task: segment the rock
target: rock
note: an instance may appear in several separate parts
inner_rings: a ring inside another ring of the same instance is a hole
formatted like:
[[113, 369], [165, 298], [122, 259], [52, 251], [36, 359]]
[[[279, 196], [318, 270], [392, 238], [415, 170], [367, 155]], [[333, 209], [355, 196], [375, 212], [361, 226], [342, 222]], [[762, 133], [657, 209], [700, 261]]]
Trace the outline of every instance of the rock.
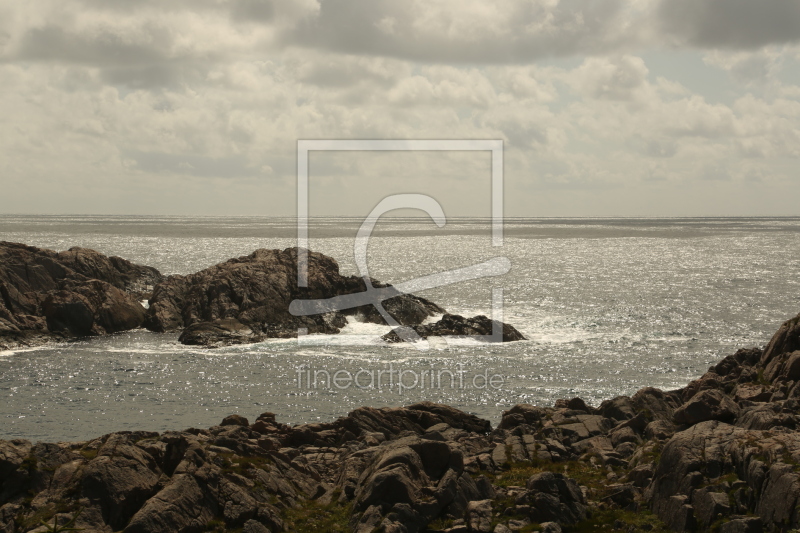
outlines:
[[603, 417], [610, 418], [620, 421], [630, 419], [636, 415], [633, 403], [629, 397], [625, 396], [619, 396], [609, 400], [603, 401], [597, 410]]
[[541, 529], [541, 533], [562, 533], [562, 529], [558, 523], [554, 522], [545, 522], [540, 524]]
[[[426, 339], [432, 336], [491, 336], [495, 328], [502, 333], [502, 342], [525, 340], [525, 338], [521, 333], [511, 326], [498, 321], [494, 321], [483, 315], [479, 315], [471, 318], [465, 318], [459, 315], [445, 314], [437, 323], [412, 326], [411, 329], [421, 338]], [[394, 343], [404, 341], [394, 329], [382, 337], [384, 341]]]
[[100, 507], [104, 521], [115, 531], [123, 529], [130, 519], [148, 499], [154, 495], [158, 486], [161, 472], [152, 456], [130, 444], [126, 435], [112, 435], [98, 451], [97, 457], [86, 465], [81, 483], [83, 496]]
[[763, 533], [763, 527], [761, 519], [757, 517], [738, 517], [722, 524], [719, 529], [720, 533]]
[[659, 389], [651, 387], [646, 387], [641, 389], [631, 397], [631, 401], [634, 411], [642, 415], [646, 421], [671, 421], [673, 416], [674, 411], [682, 402], [678, 394], [665, 392]]
[[694, 492], [692, 496], [692, 504], [695, 510], [695, 517], [698, 524], [705, 528], [709, 527], [716, 520], [730, 515], [731, 511], [728, 494], [723, 492], [715, 492], [708, 488], [702, 488]]
[[492, 529], [492, 512], [493, 508], [491, 500], [471, 501], [466, 508], [467, 518], [467, 523], [468, 531], [479, 533], [491, 533]]
[[785, 358], [786, 354], [800, 350], [800, 313], [799, 315], [783, 323], [779, 330], [775, 333], [763, 352], [759, 361], [759, 365], [764, 369], [764, 377], [771, 382], [779, 373]]
[[230, 345], [260, 342], [266, 339], [265, 335], [255, 333], [247, 326], [235, 319], [220, 319], [213, 322], [200, 322], [191, 325], [184, 329], [179, 338], [179, 342], [186, 345], [192, 345], [203, 346], [211, 348]]
[[[232, 414], [224, 418], [220, 424], [222, 426], [237, 426], [248, 427], [249, 423], [248, 419], [240, 415], [236, 414]], [[273, 420], [274, 420], [274, 415], [272, 416]]]
[[510, 430], [521, 425], [528, 425], [534, 427], [538, 427], [542, 425], [542, 421], [545, 420], [550, 413], [545, 409], [540, 407], [536, 407], [528, 404], [520, 404], [514, 406], [509, 410], [502, 413], [502, 418], [498, 428]]
[[271, 533], [269, 529], [265, 526], [256, 520], [250, 519], [244, 525], [242, 529], [242, 533]]
[[[337, 333], [346, 323], [345, 315], [352, 315], [366, 321], [383, 321], [382, 316], [371, 313], [372, 306], [363, 306], [338, 312], [323, 312], [309, 316], [293, 316], [288, 308], [294, 300], [326, 299], [341, 295], [365, 292], [366, 286], [361, 277], [340, 275], [338, 263], [334, 259], [315, 252], [308, 252], [308, 288], [299, 288], [297, 281], [297, 248], [281, 250], [260, 249], [247, 256], [232, 259], [188, 276], [172, 276], [157, 285], [151, 298], [145, 325], [148, 329], [161, 332], [193, 328], [185, 331], [182, 339], [188, 343], [213, 346], [257, 341], [269, 337], [295, 337], [301, 327], [309, 333]], [[426, 318], [444, 311], [433, 303], [416, 296], [398, 293], [384, 304], [388, 311], [396, 313], [395, 319], [402, 324], [417, 324]], [[391, 289], [388, 285], [373, 282], [373, 286]]]
[[639, 488], [645, 488], [650, 482], [654, 474], [655, 470], [653, 463], [648, 463], [639, 465], [628, 472], [627, 477], [630, 482], [635, 486]]
[[739, 408], [736, 403], [723, 393], [717, 390], [706, 390], [699, 393], [675, 411], [674, 416], [675, 423], [691, 425], [710, 420], [715, 420], [731, 422], [735, 419], [739, 412]]
[[769, 400], [773, 392], [762, 385], [748, 383], [744, 383], [737, 386], [734, 392], [734, 399], [738, 402], [746, 401], [759, 402], [765, 402]]
[[117, 257], [107, 257], [94, 251], [82, 248], [72, 248], [68, 251], [59, 253], [15, 243], [0, 242], [0, 349], [34, 345], [71, 336], [97, 335], [133, 329], [142, 325], [145, 310], [139, 302], [145, 292], [162, 278], [158, 271], [149, 267], [139, 266]]
[[523, 497], [517, 499], [517, 504], [524, 503], [530, 506], [530, 519], [540, 523], [551, 521], [569, 525], [577, 523], [586, 517], [587, 507], [581, 490], [575, 481], [560, 474], [548, 472], [543, 472], [530, 477], [526, 484], [527, 491]]
[[696, 528], [696, 521], [694, 515], [694, 510], [692, 506], [688, 504], [689, 498], [684, 495], [676, 495], [669, 498], [663, 508], [663, 512], [658, 516], [674, 531], [682, 532], [687, 531], [694, 531]]

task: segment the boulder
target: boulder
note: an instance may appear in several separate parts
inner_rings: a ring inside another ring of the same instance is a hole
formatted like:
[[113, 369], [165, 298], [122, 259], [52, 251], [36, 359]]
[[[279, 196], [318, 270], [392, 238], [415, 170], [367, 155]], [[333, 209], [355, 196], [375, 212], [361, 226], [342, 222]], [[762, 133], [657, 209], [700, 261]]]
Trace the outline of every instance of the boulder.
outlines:
[[139, 302], [163, 276], [153, 268], [137, 265], [118, 257], [107, 257], [95, 251], [83, 248], [73, 248], [65, 252], [56, 252], [15, 243], [0, 242], [0, 349], [34, 345], [71, 336], [97, 335], [128, 330], [141, 326], [146, 312]]
[[473, 501], [468, 503], [466, 511], [467, 517], [467, 527], [469, 532], [480, 533], [492, 533], [492, 500], [481, 500], [479, 501]]
[[529, 505], [529, 516], [532, 521], [541, 523], [550, 521], [568, 525], [574, 524], [586, 518], [588, 508], [582, 492], [576, 481], [561, 474], [549, 472], [542, 472], [529, 478], [526, 483], [526, 493], [517, 499], [517, 504]]
[[263, 341], [267, 336], [255, 333], [251, 329], [234, 318], [216, 320], [212, 322], [199, 322], [191, 325], [184, 329], [179, 338], [179, 342], [186, 345], [202, 346], [211, 348], [229, 345], [253, 343]]
[[744, 516], [731, 519], [731, 520], [722, 524], [719, 529], [720, 533], [763, 533], [763, 525], [761, 519], [757, 517], [748, 517]]
[[739, 407], [732, 399], [720, 391], [711, 389], [713, 390], [705, 390], [697, 394], [675, 411], [673, 417], [676, 423], [681, 424], [691, 425], [710, 420], [715, 420], [728, 422], [732, 422], [739, 413]]
[[[491, 336], [495, 330], [501, 332], [502, 342], [525, 340], [524, 336], [512, 326], [498, 321], [494, 321], [483, 315], [479, 315], [471, 318], [466, 318], [460, 315], [444, 314], [440, 320], [432, 324], [416, 325], [410, 328], [421, 338], [426, 339], [432, 336], [456, 336], [460, 337], [479, 336]], [[381, 337], [384, 341], [392, 343], [403, 342], [403, 338], [394, 330]]]

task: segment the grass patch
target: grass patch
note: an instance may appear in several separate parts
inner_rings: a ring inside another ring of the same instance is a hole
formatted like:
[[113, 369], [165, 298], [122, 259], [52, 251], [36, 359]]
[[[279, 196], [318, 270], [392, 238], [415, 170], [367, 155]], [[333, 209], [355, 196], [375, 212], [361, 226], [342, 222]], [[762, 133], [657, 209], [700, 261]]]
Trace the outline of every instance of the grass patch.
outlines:
[[[20, 531], [26, 531], [30, 529], [35, 528], [50, 521], [57, 514], [62, 514], [73, 513], [72, 522], [78, 517], [82, 509], [78, 507], [77, 502], [71, 501], [60, 501], [43, 506], [30, 516], [18, 516], [15, 521]], [[52, 531], [52, 526], [47, 526]]]
[[585, 461], [580, 460], [555, 463], [550, 461], [542, 460], [537, 460], [532, 462], [510, 463], [508, 470], [495, 475], [488, 472], [480, 472], [498, 486], [505, 487], [517, 486], [524, 487], [531, 476], [543, 472], [559, 473], [576, 480], [579, 485], [585, 485], [591, 488], [600, 488], [607, 481], [608, 469], [601, 467], [597, 467]]
[[572, 526], [564, 527], [564, 531], [568, 533], [596, 533], [602, 531], [610, 531], [614, 530], [614, 525], [618, 520], [625, 524], [620, 531], [626, 531], [633, 525], [637, 531], [643, 531], [648, 530], [657, 533], [666, 533], [671, 531], [664, 523], [648, 510], [640, 510], [636, 512], [614, 509], [596, 510], [590, 518]]
[[342, 504], [337, 502], [337, 494], [333, 494], [333, 502], [324, 506], [315, 501], [308, 501], [299, 507], [286, 509], [283, 514], [286, 531], [292, 533], [350, 533], [351, 529], [348, 525], [353, 504]]

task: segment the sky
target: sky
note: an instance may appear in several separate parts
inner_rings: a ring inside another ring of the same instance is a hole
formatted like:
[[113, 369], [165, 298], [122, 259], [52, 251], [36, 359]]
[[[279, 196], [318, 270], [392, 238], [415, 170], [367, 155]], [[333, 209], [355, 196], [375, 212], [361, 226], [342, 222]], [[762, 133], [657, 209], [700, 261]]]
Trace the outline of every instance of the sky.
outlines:
[[[0, 0], [0, 214], [137, 214], [294, 216], [296, 212], [298, 139], [472, 139], [504, 141], [504, 214], [517, 217], [709, 216], [799, 216], [800, 207], [800, 1], [790, 0], [213, 0]], [[490, 216], [491, 169], [489, 152], [311, 152], [309, 164], [309, 214], [364, 216], [385, 196], [398, 193], [428, 194], [440, 202], [448, 216]]]

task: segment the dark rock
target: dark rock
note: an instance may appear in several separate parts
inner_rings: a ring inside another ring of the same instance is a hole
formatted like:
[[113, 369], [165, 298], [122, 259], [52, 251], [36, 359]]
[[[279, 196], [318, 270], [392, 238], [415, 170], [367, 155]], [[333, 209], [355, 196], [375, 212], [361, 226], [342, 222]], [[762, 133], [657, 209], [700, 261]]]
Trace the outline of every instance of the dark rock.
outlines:
[[98, 451], [97, 457], [86, 465], [81, 483], [83, 496], [98, 504], [102, 512], [104, 522], [114, 530], [121, 530], [148, 499], [154, 495], [158, 486], [161, 473], [152, 456], [131, 445], [127, 437], [123, 435], [112, 435]]
[[34, 345], [71, 336], [95, 335], [132, 329], [140, 326], [144, 318], [144, 309], [139, 302], [143, 293], [162, 278], [156, 269], [137, 265], [116, 257], [107, 257], [89, 249], [75, 248], [61, 253], [14, 243], [0, 242], [0, 349]]
[[734, 518], [729, 521], [722, 524], [719, 529], [720, 533], [763, 533], [763, 525], [761, 519], [757, 517], [740, 517], [738, 518]]
[[[502, 342], [525, 340], [525, 338], [521, 333], [511, 326], [498, 321], [494, 321], [483, 315], [479, 315], [471, 318], [466, 318], [459, 315], [445, 314], [438, 322], [431, 324], [411, 326], [412, 330], [421, 338], [426, 339], [431, 336], [489, 336], [493, 334], [494, 328], [502, 332]], [[395, 330], [383, 336], [382, 339], [391, 343], [402, 342], [403, 340]]]
[[800, 314], [784, 323], [774, 335], [764, 350], [759, 361], [759, 365], [764, 369], [764, 377], [771, 381], [778, 375], [785, 359], [785, 355], [795, 351], [800, 350]]
[[668, 498], [659, 516], [673, 531], [684, 532], [688, 532], [695, 531], [697, 526], [693, 507], [688, 504], [689, 498], [684, 495], [677, 495]]
[[548, 472], [543, 472], [530, 477], [526, 484], [527, 491], [523, 497], [516, 500], [518, 504], [523, 502], [531, 507], [531, 519], [539, 523], [552, 521], [568, 525], [574, 524], [586, 518], [587, 509], [586, 502], [578, 485], [575, 481], [560, 474]]
[[708, 487], [694, 491], [691, 501], [695, 511], [695, 517], [699, 525], [706, 528], [719, 518], [723, 518], [731, 514], [728, 494], [723, 492], [715, 492]]
[[[283, 251], [260, 249], [249, 255], [227, 261], [188, 276], [172, 276], [157, 285], [151, 298], [145, 326], [154, 331], [171, 331], [185, 329], [200, 323], [208, 323], [187, 331], [183, 339], [194, 344], [212, 346], [255, 341], [268, 337], [295, 337], [301, 327], [309, 333], [337, 333], [346, 323], [345, 314], [356, 315], [362, 320], [383, 322], [382, 316], [376, 316], [365, 306], [338, 312], [322, 312], [309, 316], [293, 316], [288, 308], [294, 300], [324, 299], [367, 291], [364, 281], [361, 277], [340, 275], [338, 263], [334, 259], [315, 252], [308, 252], [308, 287], [300, 288], [297, 282], [297, 265], [298, 249], [290, 248]], [[384, 304], [400, 324], [417, 324], [426, 318], [444, 311], [433, 303], [416, 296], [398, 293]], [[392, 288], [374, 281], [374, 287]], [[241, 326], [223, 320], [235, 319]], [[247, 327], [253, 333], [244, 333]]]
[[224, 418], [220, 424], [222, 426], [237, 426], [248, 427], [249, 423], [248, 419], [240, 415], [236, 414], [232, 414]]
[[609, 400], [603, 401], [597, 410], [602, 416], [620, 421], [630, 419], [636, 415], [633, 403], [629, 397], [625, 396], [620, 396]]
[[529, 425], [533, 427], [539, 427], [544, 419], [549, 415], [548, 411], [543, 408], [534, 406], [527, 404], [520, 404], [514, 406], [509, 410], [502, 413], [502, 418], [498, 427], [501, 429], [512, 429], [521, 425]]
[[687, 402], [676, 410], [673, 416], [676, 423], [691, 425], [710, 420], [716, 420], [729, 422], [734, 420], [739, 412], [739, 407], [725, 394], [717, 390], [706, 390], [694, 396]]
[[247, 326], [234, 319], [220, 319], [213, 322], [201, 322], [191, 325], [184, 329], [179, 338], [179, 342], [186, 345], [192, 345], [203, 346], [211, 348], [230, 345], [260, 342], [266, 339], [265, 335], [255, 333]]

